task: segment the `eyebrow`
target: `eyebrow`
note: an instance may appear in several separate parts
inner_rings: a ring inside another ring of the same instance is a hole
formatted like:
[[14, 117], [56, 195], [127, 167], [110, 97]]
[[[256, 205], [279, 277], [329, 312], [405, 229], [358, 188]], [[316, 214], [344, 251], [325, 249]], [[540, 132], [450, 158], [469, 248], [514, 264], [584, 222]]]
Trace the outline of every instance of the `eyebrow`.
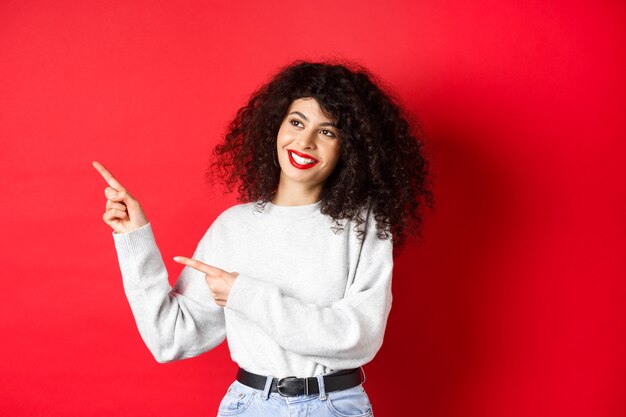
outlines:
[[[289, 115], [293, 114], [297, 114], [298, 115], [307, 121], [309, 121], [309, 119], [302, 113], [298, 111], [294, 111], [290, 113], [289, 114]], [[334, 123], [328, 122], [322, 122], [324, 123], [320, 123], [319, 126], [331, 126], [336, 128], [336, 126]]]

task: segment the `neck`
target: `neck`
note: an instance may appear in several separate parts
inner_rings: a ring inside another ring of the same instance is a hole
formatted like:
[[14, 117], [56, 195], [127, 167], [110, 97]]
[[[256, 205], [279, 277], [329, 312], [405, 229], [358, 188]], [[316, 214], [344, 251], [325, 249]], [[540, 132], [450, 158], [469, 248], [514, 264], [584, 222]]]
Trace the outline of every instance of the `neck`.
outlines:
[[281, 178], [276, 192], [271, 199], [271, 202], [276, 205], [283, 206], [296, 206], [313, 204], [319, 201], [322, 189], [322, 184], [318, 184], [313, 186], [295, 182], [287, 181]]

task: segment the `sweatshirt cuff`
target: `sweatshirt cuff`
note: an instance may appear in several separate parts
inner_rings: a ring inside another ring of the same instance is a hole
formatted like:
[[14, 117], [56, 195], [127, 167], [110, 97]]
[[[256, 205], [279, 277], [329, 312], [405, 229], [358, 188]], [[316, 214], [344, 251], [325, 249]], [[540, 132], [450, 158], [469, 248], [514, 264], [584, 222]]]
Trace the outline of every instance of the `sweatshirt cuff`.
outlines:
[[232, 286], [226, 303], [225, 308], [240, 312], [241, 313], [246, 314], [249, 309], [253, 310], [254, 298], [256, 293], [258, 297], [261, 282], [245, 274], [240, 273], [235, 280]]
[[152, 228], [150, 222], [145, 225], [128, 233], [122, 233], [112, 232], [113, 237], [116, 249], [119, 255], [125, 257], [136, 257], [147, 253], [155, 248], [156, 244]]

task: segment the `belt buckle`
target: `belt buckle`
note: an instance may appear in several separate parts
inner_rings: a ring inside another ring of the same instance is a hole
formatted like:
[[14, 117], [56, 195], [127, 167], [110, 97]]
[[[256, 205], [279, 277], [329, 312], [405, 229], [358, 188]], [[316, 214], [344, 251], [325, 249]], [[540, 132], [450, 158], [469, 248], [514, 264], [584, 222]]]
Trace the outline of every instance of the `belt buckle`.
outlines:
[[289, 393], [284, 393], [280, 390], [283, 388], [283, 381], [286, 380], [296, 380], [300, 379], [295, 376], [287, 376], [289, 377], [284, 377], [279, 379], [277, 383], [277, 389], [278, 393], [282, 396], [296, 396], [299, 394], [292, 395], [287, 394]]

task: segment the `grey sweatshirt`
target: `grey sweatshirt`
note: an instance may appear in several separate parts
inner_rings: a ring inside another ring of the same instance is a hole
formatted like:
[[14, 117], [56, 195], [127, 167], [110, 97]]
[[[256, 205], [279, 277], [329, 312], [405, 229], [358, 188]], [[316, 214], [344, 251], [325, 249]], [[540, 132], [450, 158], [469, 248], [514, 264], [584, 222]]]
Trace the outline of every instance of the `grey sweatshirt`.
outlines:
[[201, 239], [192, 257], [202, 262], [239, 275], [234, 282], [225, 307], [218, 306], [212, 297], [203, 273], [185, 265], [173, 288], [169, 284], [167, 271], [155, 240], [151, 223], [128, 233], [113, 235], [125, 291], [141, 337], [157, 361], [162, 363], [193, 357], [208, 351], [227, 339], [232, 360], [246, 370], [263, 375], [308, 377], [341, 369], [358, 367], [371, 361], [381, 346], [392, 301], [391, 285], [393, 264], [392, 242], [377, 238], [375, 219], [371, 210], [365, 211], [367, 231], [364, 240], [358, 240], [352, 222], [344, 221], [345, 229], [335, 234], [331, 217], [320, 213], [321, 202], [299, 206], [278, 206], [268, 202], [262, 212], [254, 203], [239, 204], [227, 209], [218, 216]]

